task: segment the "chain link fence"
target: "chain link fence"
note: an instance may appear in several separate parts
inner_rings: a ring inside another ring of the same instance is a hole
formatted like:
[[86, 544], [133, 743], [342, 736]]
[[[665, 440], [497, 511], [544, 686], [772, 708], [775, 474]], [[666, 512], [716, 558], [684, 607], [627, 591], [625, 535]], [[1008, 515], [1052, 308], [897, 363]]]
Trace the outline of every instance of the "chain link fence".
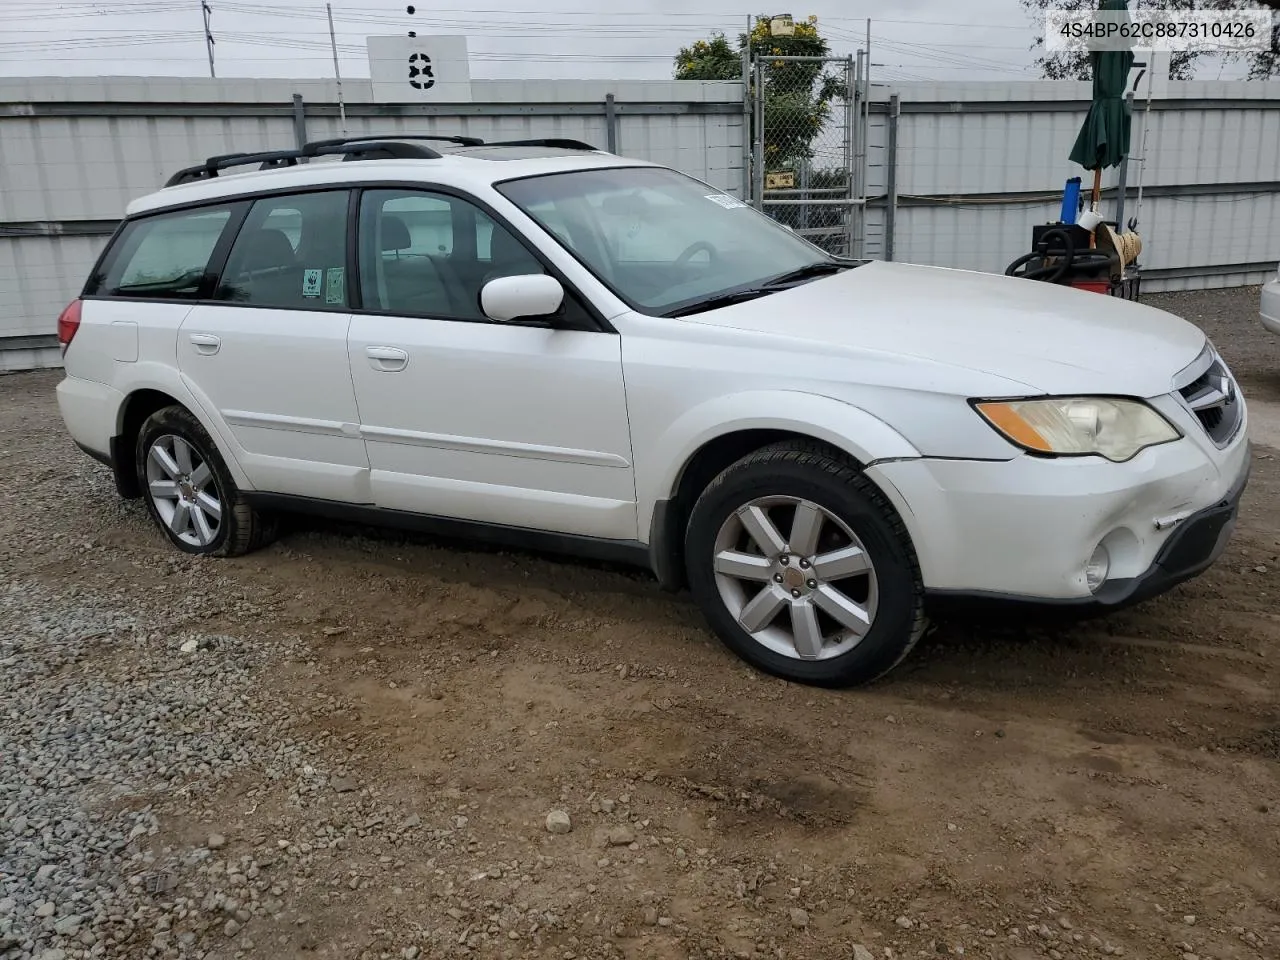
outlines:
[[854, 103], [855, 87], [854, 67], [851, 58], [787, 57], [760, 57], [753, 65], [753, 200], [766, 214], [832, 254], [854, 257], [862, 206], [854, 176], [858, 118]]

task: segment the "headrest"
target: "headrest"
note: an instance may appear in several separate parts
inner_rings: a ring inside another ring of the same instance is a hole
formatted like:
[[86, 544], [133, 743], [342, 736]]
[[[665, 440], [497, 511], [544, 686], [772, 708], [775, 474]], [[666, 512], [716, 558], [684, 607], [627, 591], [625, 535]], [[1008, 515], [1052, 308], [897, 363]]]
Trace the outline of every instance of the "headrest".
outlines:
[[412, 241], [409, 229], [402, 218], [394, 215], [384, 215], [381, 222], [381, 248], [382, 252], [403, 250], [412, 247]]
[[295, 251], [287, 236], [283, 231], [273, 228], [258, 229], [250, 240], [241, 259], [244, 266], [251, 270], [292, 265], [295, 261]]

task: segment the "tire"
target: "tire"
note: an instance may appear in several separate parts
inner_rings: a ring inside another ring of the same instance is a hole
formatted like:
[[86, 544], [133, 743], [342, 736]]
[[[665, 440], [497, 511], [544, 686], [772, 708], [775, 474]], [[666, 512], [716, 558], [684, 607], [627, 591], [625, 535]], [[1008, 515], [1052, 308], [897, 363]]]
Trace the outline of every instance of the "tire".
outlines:
[[843, 457], [821, 444], [790, 441], [765, 447], [727, 467], [704, 490], [693, 507], [686, 532], [684, 557], [691, 591], [713, 630], [732, 651], [757, 668], [790, 681], [823, 687], [846, 687], [869, 683], [888, 673], [908, 655], [926, 630], [920, 569], [904, 524], [876, 486]]
[[258, 512], [245, 502], [214, 442], [199, 421], [186, 408], [175, 405], [156, 411], [142, 425], [135, 448], [135, 466], [140, 487], [150, 515], [174, 546], [189, 554], [222, 557], [240, 556], [262, 547], [275, 536], [275, 520]]

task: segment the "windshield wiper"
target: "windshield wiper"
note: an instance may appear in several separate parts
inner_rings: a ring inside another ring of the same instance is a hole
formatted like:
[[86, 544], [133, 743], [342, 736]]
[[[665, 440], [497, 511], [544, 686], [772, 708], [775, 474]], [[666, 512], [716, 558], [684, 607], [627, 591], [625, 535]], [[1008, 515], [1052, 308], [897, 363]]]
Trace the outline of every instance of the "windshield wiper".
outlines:
[[689, 303], [663, 314], [664, 317], [674, 318], [731, 305], [775, 293], [801, 281], [831, 274], [861, 265], [861, 262], [841, 262], [833, 260], [815, 262], [772, 278], [755, 286], [713, 296]]
[[761, 287], [753, 287], [716, 295], [688, 303], [662, 314], [666, 318], [678, 318], [766, 296], [777, 291]]
[[853, 266], [853, 264], [844, 264], [833, 261], [817, 261], [775, 277], [766, 282], [762, 286], [770, 288], [821, 276], [832, 274]]

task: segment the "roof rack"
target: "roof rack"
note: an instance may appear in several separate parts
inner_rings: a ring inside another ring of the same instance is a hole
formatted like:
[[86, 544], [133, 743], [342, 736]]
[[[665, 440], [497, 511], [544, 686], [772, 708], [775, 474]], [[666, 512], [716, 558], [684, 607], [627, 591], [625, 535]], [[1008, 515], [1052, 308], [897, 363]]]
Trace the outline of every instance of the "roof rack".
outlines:
[[331, 155], [342, 155], [344, 161], [352, 161], [390, 159], [439, 159], [441, 154], [429, 148], [412, 144], [371, 140], [354, 143], [343, 143], [328, 145], [308, 144], [304, 151], [307, 157]]
[[596, 152], [598, 148], [578, 140], [555, 138], [545, 138], [490, 142], [475, 137], [408, 134], [347, 137], [309, 142], [300, 149], [256, 152], [242, 152], [210, 157], [201, 164], [179, 170], [165, 182], [165, 188], [216, 177], [225, 169], [256, 164], [262, 169], [294, 166], [303, 160], [325, 155], [342, 155], [345, 160], [402, 159], [440, 159], [443, 155], [429, 147], [406, 141], [428, 141], [450, 143], [464, 147], [513, 146], [531, 146]]
[[[179, 170], [164, 183], [166, 187], [217, 177], [220, 171], [231, 168], [258, 164], [260, 169], [295, 166], [302, 160], [325, 155], [345, 155], [345, 159], [439, 159], [441, 154], [427, 147], [413, 144], [390, 142], [387, 138], [359, 137], [308, 143], [301, 149], [270, 151], [255, 153], [236, 153], [211, 157], [201, 164]], [[407, 137], [403, 139], [429, 139], [425, 137]]]
[[579, 140], [559, 138], [536, 138], [531, 139], [485, 142], [476, 146], [533, 146], [551, 148], [597, 152], [599, 148]]
[[180, 170], [166, 181], [165, 187], [216, 177], [220, 170], [257, 163], [263, 168], [294, 165], [302, 155], [299, 150], [289, 151], [269, 151], [257, 153], [236, 153], [211, 157], [201, 164]]
[[466, 147], [477, 146], [484, 144], [481, 138], [462, 136], [412, 134], [383, 134], [346, 137], [309, 142], [303, 147], [304, 151], [318, 148], [375, 141], [429, 141], [450, 143]]

